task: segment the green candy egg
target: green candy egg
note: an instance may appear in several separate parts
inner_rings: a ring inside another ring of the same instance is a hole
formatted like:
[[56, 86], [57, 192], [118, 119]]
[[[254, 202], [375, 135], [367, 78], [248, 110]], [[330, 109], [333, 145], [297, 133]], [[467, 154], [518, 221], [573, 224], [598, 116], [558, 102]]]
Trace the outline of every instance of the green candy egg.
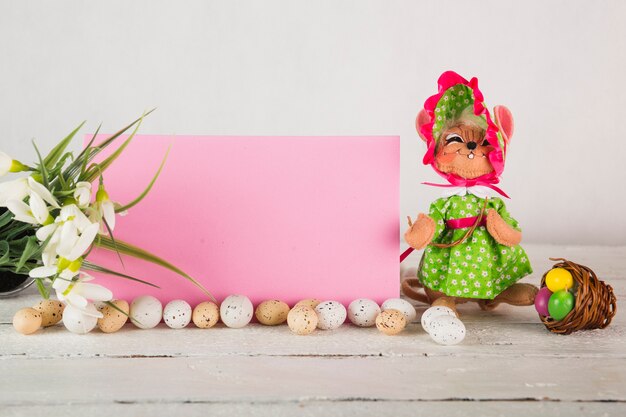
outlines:
[[566, 317], [573, 308], [574, 306], [574, 295], [566, 290], [561, 290], [552, 294], [549, 300], [548, 305], [548, 310], [551, 317], [555, 320], [559, 321]]

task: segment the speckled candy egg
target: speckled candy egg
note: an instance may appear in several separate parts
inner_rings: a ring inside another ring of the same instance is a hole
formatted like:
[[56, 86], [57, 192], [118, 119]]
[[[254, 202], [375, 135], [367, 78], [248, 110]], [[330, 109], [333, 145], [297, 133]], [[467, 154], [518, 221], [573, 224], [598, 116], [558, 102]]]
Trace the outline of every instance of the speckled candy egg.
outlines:
[[222, 302], [220, 309], [220, 317], [225, 325], [231, 328], [241, 328], [247, 325], [251, 320], [254, 310], [253, 306], [248, 297], [241, 295], [231, 295]]
[[296, 306], [288, 312], [287, 322], [291, 331], [299, 335], [307, 335], [314, 331], [318, 323], [318, 318], [314, 309], [306, 305], [299, 305], [301, 306]]
[[163, 320], [167, 326], [173, 329], [181, 329], [185, 327], [190, 323], [192, 316], [192, 310], [190, 305], [185, 300], [171, 300], [165, 307], [163, 311]]
[[84, 334], [88, 333], [96, 327], [98, 319], [99, 312], [96, 308], [93, 303], [88, 303], [84, 311], [70, 305], [66, 306], [63, 315], [63, 324], [70, 332], [78, 334]]
[[432, 306], [425, 311], [422, 315], [421, 320], [421, 324], [424, 330], [428, 333], [430, 333], [430, 329], [429, 326], [431, 321], [435, 318], [440, 316], [444, 316], [457, 317], [453, 310], [451, 308], [443, 306]]
[[146, 295], [135, 298], [130, 305], [130, 317], [133, 324], [139, 328], [144, 329], [148, 329], [156, 327], [161, 322], [163, 310], [161, 302], [157, 298], [147, 295]]
[[25, 308], [16, 312], [13, 318], [13, 325], [16, 330], [20, 333], [26, 335], [31, 334], [35, 332], [41, 327], [42, 323], [42, 314], [37, 310], [33, 308]]
[[260, 323], [266, 325], [278, 325], [283, 323], [287, 320], [287, 316], [290, 310], [288, 305], [284, 302], [277, 300], [267, 300], [258, 305], [255, 311], [255, 316]]
[[436, 317], [429, 323], [430, 333], [429, 333], [431, 337], [436, 343], [444, 345], [454, 345], [460, 343], [464, 338], [467, 330], [461, 320], [454, 316], [443, 315]]
[[401, 311], [392, 309], [382, 311], [377, 317], [376, 320], [376, 327], [383, 333], [387, 335], [395, 335], [399, 333], [406, 327], [407, 321], [405, 314]]
[[219, 310], [218, 306], [212, 302], [208, 301], [198, 304], [194, 309], [192, 315], [192, 319], [195, 325], [199, 328], [210, 328], [214, 326], [218, 321], [220, 317]]
[[324, 330], [331, 330], [336, 329], [342, 325], [345, 321], [347, 316], [347, 311], [343, 304], [336, 301], [323, 301], [314, 308], [318, 318], [317, 328]]
[[376, 317], [380, 314], [381, 310], [377, 303], [369, 299], [357, 299], [350, 303], [348, 310], [348, 319], [354, 324], [361, 327], [370, 327], [375, 325]]
[[130, 307], [128, 303], [124, 300], [114, 300], [110, 302], [116, 307], [106, 304], [98, 309], [103, 315], [103, 317], [97, 320], [97, 325], [100, 330], [105, 333], [114, 333], [121, 329], [127, 321]]
[[294, 307], [304, 305], [314, 309], [319, 305], [321, 301], [317, 299], [313, 298], [311, 299], [306, 299], [298, 301], [294, 306]]
[[381, 311], [392, 310], [397, 310], [403, 313], [405, 316], [407, 323], [409, 323], [415, 320], [417, 316], [416, 310], [413, 305], [404, 299], [398, 298], [392, 298], [385, 301], [381, 306]]
[[42, 327], [48, 327], [57, 324], [62, 318], [63, 313], [65, 306], [61, 301], [49, 299], [40, 301], [37, 305], [33, 306], [33, 308], [41, 313], [42, 317]]

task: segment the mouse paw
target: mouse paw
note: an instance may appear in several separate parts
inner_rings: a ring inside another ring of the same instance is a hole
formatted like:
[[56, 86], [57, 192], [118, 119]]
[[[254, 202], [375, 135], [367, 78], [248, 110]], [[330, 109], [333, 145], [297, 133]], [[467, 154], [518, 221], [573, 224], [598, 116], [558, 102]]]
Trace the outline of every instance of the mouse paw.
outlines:
[[418, 217], [404, 236], [406, 242], [415, 249], [422, 249], [432, 241], [436, 228], [435, 221], [430, 217], [424, 214], [420, 213]]
[[486, 227], [489, 233], [499, 244], [507, 246], [514, 246], [520, 243], [522, 238], [522, 234], [521, 231], [515, 229], [505, 222], [495, 209], [491, 209], [487, 211], [486, 222]]

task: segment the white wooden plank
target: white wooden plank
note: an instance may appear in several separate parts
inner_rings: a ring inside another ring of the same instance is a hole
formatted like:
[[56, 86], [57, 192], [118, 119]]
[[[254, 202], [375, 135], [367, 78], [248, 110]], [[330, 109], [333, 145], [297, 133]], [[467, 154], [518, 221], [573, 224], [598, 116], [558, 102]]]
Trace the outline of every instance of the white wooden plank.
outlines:
[[456, 417], [479, 416], [486, 417], [513, 416], [554, 417], [570, 417], [578, 415], [589, 417], [625, 416], [626, 412], [626, 403], [599, 403], [539, 401], [454, 401], [448, 402], [432, 401], [371, 401], [349, 400], [346, 401], [322, 401], [223, 403], [214, 403], [208, 402], [192, 403], [174, 402], [114, 404], [104, 403], [60, 405], [44, 405], [6, 406], [0, 411], [0, 415], [5, 417], [72, 416], [82, 415], [92, 417], [156, 417], [160, 416], [211, 417], [255, 416], [282, 417], [292, 416], [305, 417], [337, 416], [352, 417], [379, 417], [383, 416], [406, 417], [428, 417], [437, 416]]
[[115, 357], [152, 356], [187, 357], [244, 355], [261, 356], [425, 356], [455, 356], [488, 358], [493, 356], [514, 357], [569, 357], [626, 358], [626, 331], [624, 325], [615, 325], [603, 330], [581, 332], [567, 336], [555, 335], [548, 332], [542, 324], [510, 324], [503, 317], [502, 322], [490, 321], [475, 321], [466, 323], [468, 335], [462, 344], [452, 347], [436, 345], [418, 324], [413, 324], [398, 336], [385, 336], [374, 328], [360, 328], [346, 324], [336, 331], [319, 331], [307, 336], [295, 336], [286, 326], [272, 327], [253, 325], [240, 329], [219, 328], [207, 329], [188, 328], [180, 330], [171, 330], [162, 324], [155, 329], [140, 330], [131, 325], [126, 326], [117, 334], [105, 334], [95, 331], [87, 335], [73, 335], [60, 326], [45, 329], [34, 335], [24, 336], [15, 332], [12, 326], [0, 325], [0, 359], [21, 357], [40, 358]]
[[57, 404], [103, 402], [215, 401], [228, 402], [331, 400], [347, 401], [360, 399], [379, 400], [482, 400], [626, 401], [626, 382], [623, 359], [607, 359], [579, 358], [575, 360], [550, 358], [530, 358], [525, 360], [497, 357], [482, 360], [454, 357], [414, 357], [406, 358], [346, 357], [342, 358], [224, 356], [220, 357], [186, 358], [58, 359], [45, 360], [15, 359], [3, 361], [0, 383], [0, 404], [15, 405]]

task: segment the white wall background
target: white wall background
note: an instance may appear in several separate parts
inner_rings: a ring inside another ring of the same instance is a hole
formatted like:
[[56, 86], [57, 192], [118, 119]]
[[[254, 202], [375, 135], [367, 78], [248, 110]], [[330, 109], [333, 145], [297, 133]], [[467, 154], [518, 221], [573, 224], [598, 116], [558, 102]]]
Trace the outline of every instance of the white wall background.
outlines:
[[478, 76], [489, 105], [508, 104], [516, 118], [516, 128], [502, 185], [513, 198], [508, 207], [523, 225], [526, 241], [574, 244], [626, 244], [626, 200], [623, 193], [626, 176], [626, 130], [623, 119], [626, 112], [626, 1], [604, 1], [388, 1], [196, 1], [16, 1], [0, 0], [0, 148], [19, 158], [32, 158], [31, 137], [46, 150], [83, 119], [89, 120], [87, 131], [93, 131], [101, 120], [109, 133], [149, 108], [159, 106], [143, 125], [142, 133], [283, 135], [400, 134], [402, 139], [402, 178], [401, 215], [413, 215], [426, 209], [439, 191], [420, 185], [420, 181], [440, 179], [420, 162], [425, 148], [414, 132], [413, 121], [424, 100], [436, 91], [436, 78], [445, 69], [453, 69], [467, 77]]

